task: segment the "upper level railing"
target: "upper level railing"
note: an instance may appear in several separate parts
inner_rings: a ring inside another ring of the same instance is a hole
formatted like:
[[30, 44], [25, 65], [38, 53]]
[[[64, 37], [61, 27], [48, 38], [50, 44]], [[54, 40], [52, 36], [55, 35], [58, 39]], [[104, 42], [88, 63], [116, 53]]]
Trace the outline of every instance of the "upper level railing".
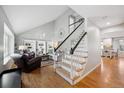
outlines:
[[80, 22], [80, 23], [68, 36], [59, 44], [57, 48], [54, 48], [54, 52], [56, 52], [64, 43], [76, 30], [80, 27], [83, 22], [84, 24], [84, 18], [82, 18], [77, 21], [69, 25], [70, 26]]

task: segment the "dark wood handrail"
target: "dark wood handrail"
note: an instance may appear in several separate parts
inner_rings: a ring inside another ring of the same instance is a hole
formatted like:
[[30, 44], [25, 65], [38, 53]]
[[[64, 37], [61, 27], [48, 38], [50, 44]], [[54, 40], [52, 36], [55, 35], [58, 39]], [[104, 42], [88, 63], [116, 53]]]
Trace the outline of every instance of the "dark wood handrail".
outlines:
[[56, 52], [59, 47], [72, 35], [80, 26], [80, 25], [85, 21], [81, 19], [83, 18], [80, 19], [78, 20], [82, 20], [80, 24], [67, 36], [58, 46], [57, 48], [54, 48], [54, 52]]
[[86, 31], [79, 40], [76, 45], [72, 48], [71, 47], [70, 54], [73, 54], [75, 50], [80, 43], [81, 41], [87, 33]]
[[71, 26], [84, 20], [84, 18], [82, 18], [77, 21], [69, 25], [70, 26]]

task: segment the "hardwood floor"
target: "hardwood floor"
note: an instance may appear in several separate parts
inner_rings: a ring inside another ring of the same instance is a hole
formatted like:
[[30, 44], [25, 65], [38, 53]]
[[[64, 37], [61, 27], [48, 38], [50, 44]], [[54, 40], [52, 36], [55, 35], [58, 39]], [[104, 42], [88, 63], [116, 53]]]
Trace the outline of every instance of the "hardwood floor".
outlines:
[[70, 87], [79, 88], [97, 88], [101, 87], [105, 88], [106, 87], [113, 88], [124, 87], [124, 58], [118, 58], [120, 59], [115, 58], [111, 59], [107, 58], [103, 58], [100, 66], [98, 67], [83, 79], [77, 84], [73, 86], [72, 86], [61, 77], [55, 73], [52, 66], [43, 67], [35, 70], [33, 72], [29, 73], [24, 73], [22, 74], [22, 78], [23, 86], [21, 87], [25, 87], [42, 88], [66, 88]]

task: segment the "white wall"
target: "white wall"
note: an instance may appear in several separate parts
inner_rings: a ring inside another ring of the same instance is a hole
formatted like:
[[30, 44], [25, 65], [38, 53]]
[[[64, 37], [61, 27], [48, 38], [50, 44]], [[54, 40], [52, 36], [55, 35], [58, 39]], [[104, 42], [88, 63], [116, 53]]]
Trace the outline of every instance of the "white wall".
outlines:
[[[2, 64], [3, 56], [3, 52], [4, 48], [3, 50], [4, 46], [2, 45], [4, 45], [3, 40], [4, 28], [4, 24], [2, 19], [0, 15], [0, 64]], [[1, 11], [0, 14], [1, 16]]]
[[113, 38], [113, 49], [116, 50], [120, 49], [119, 39], [120, 40], [124, 40], [124, 37], [119, 37], [117, 38]]
[[[69, 16], [72, 15], [78, 15], [76, 12], [71, 9], [66, 10], [68, 11], [64, 11], [66, 12], [62, 14], [64, 15], [59, 16], [55, 21], [55, 39], [59, 41], [63, 41], [70, 33], [69, 28]], [[69, 40], [65, 40], [67, 41], [62, 45], [60, 49], [68, 50], [69, 52], [71, 45], [70, 47], [71, 43], [70, 45], [70, 40], [73, 38], [77, 38], [79, 35], [76, 34], [77, 32], [78, 31], [79, 33], [79, 27], [78, 30], [76, 30], [76, 31], [74, 34], [73, 32], [73, 36], [72, 34], [70, 38], [67, 39]], [[60, 35], [60, 32], [62, 32], [62, 35]]]
[[113, 48], [116, 52], [119, 48], [119, 39], [117, 38], [113, 38], [113, 44], [112, 42]]
[[16, 36], [16, 40], [17, 48], [19, 45], [23, 45], [23, 41], [26, 40], [42, 40], [46, 41], [47, 39], [47, 41], [52, 40], [50, 41], [54, 40], [55, 36], [54, 29], [54, 21], [46, 24], [33, 29], [31, 29], [31, 30], [24, 33], [20, 34]]
[[[64, 15], [59, 16], [55, 21], [55, 36], [56, 34], [55, 38], [60, 41], [64, 39], [65, 39], [65, 38], [69, 33], [69, 27], [68, 29], [69, 21], [69, 16], [73, 14], [75, 12], [70, 9], [66, 10], [68, 11], [64, 11], [66, 12], [62, 14]], [[61, 37], [60, 34], [61, 30], [63, 33], [63, 34]]]
[[120, 37], [124, 37], [124, 31], [119, 31], [117, 32], [110, 32], [102, 34], [101, 33], [101, 38], [115, 38]]
[[[23, 33], [16, 36], [16, 40], [17, 48], [18, 46], [23, 44], [23, 40], [25, 39], [34, 40], [41, 40], [50, 41], [48, 40], [55, 41], [61, 41], [65, 39], [65, 38], [69, 33], [69, 26], [68, 28], [69, 22], [69, 16], [73, 14], [75, 14], [75, 12], [73, 10], [69, 9], [66, 11], [54, 21], [46, 24], [44, 25], [42, 25], [38, 27]], [[65, 42], [67, 43], [63, 45], [63, 47], [67, 47], [68, 44], [69, 46], [69, 43]], [[60, 34], [61, 30], [63, 32], [62, 34], [64, 35], [60, 36]], [[45, 34], [45, 35], [42, 39], [43, 34]]]
[[100, 41], [100, 31], [98, 27], [97, 27], [89, 21], [88, 22], [87, 31], [88, 45], [88, 61], [86, 66], [86, 70], [85, 70], [84, 74], [86, 74], [91, 71], [97, 66], [101, 63], [101, 56]]
[[115, 51], [117, 51], [118, 48], [119, 50], [119, 39], [120, 39], [124, 38], [124, 24], [121, 24], [107, 28], [101, 30], [101, 38], [102, 40], [106, 38], [112, 38], [112, 46]]
[[124, 37], [124, 24], [122, 24], [114, 26], [104, 29], [101, 30], [101, 38], [113, 38], [120, 37]]

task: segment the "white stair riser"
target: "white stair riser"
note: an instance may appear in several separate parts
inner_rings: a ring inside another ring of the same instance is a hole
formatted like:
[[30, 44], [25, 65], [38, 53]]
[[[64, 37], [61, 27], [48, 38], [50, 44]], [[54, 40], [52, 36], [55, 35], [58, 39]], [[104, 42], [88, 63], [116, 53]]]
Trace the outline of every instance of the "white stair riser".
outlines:
[[[71, 65], [71, 64], [76, 67], [81, 67], [86, 63], [86, 61], [84, 64], [84, 62], [82, 62], [83, 64], [79, 63], [76, 61], [77, 62], [70, 61], [63, 59], [62, 58], [62, 62], [63, 62], [67, 64]], [[73, 62], [73, 63], [72, 64], [72, 62]]]
[[80, 56], [84, 57], [83, 56], [85, 57], [88, 56], [88, 53], [78, 52], [77, 53], [75, 50], [74, 55]]
[[[79, 61], [80, 63], [85, 62], [86, 62], [86, 58], [75, 56], [66, 55], [65, 58], [66, 59], [71, 61]], [[79, 62], [77, 62], [77, 63], [78, 63]]]
[[62, 59], [64, 60], [77, 63], [78, 64], [82, 63], [87, 61], [87, 58], [80, 57], [76, 57], [75, 55], [75, 57], [65, 56], [66, 57]]
[[80, 73], [84, 71], [83, 70], [80, 72], [76, 72], [75, 70], [71, 70], [71, 69], [66, 67], [62, 65], [61, 66], [61, 67], [70, 73], [73, 71], [74, 77], [76, 76], [80, 76], [82, 74]]
[[81, 52], [88, 53], [87, 49], [83, 49], [79, 48], [80, 49], [76, 49], [75, 52]]

